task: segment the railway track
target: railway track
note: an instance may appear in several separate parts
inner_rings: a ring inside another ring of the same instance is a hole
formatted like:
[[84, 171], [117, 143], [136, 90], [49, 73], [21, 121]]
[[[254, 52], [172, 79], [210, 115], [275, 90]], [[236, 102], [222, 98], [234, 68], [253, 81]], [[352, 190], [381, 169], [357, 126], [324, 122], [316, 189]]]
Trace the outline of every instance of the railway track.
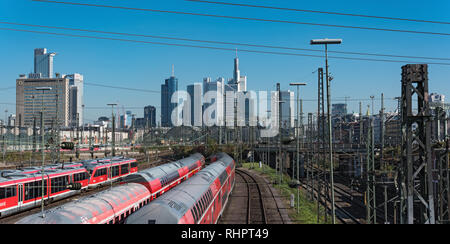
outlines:
[[[75, 200], [95, 194], [105, 190], [111, 187], [110, 184], [108, 184], [94, 189], [90, 189], [84, 192], [80, 192], [79, 194], [63, 199], [57, 201], [51, 202], [45, 205], [45, 209], [53, 208]], [[137, 161], [139, 162], [138, 167], [139, 171], [142, 170], [153, 167], [155, 167], [168, 162], [171, 161], [168, 157], [171, 154], [164, 154], [157, 157], [155, 156], [150, 158], [151, 162], [143, 162], [145, 158], [146, 161], [148, 157], [136, 157]], [[0, 224], [13, 224], [19, 220], [27, 216], [40, 212], [42, 210], [39, 208], [35, 208], [6, 217], [0, 219]], [[114, 182], [113, 187], [121, 183], [119, 182]]]
[[[342, 206], [342, 202], [338, 201], [337, 201], [335, 206], [336, 208], [336, 218], [343, 224], [362, 224], [362, 220], [359, 219], [352, 214], [348, 211], [345, 209], [349, 206]], [[325, 193], [321, 192], [320, 193], [320, 204], [324, 207], [326, 208], [328, 214], [331, 214], [331, 205], [329, 201], [330, 200], [324, 201], [324, 199], [329, 199], [327, 195]], [[314, 199], [316, 199], [317, 200], [319, 192], [316, 188], [312, 188], [314, 189], [314, 195], [313, 193]], [[309, 187], [306, 183], [302, 182], [302, 186], [306, 189], [310, 188]], [[341, 196], [335, 190], [335, 197], [338, 198]]]
[[274, 193], [268, 183], [262, 178], [244, 170], [236, 169], [236, 184], [228, 204], [218, 224], [285, 224], [287, 216], [283, 215], [280, 210], [282, 207], [282, 203], [278, 203], [278, 197]]
[[259, 185], [255, 178], [246, 172], [240, 170], [236, 170], [236, 174], [238, 174], [244, 181], [247, 188], [248, 199], [247, 200], [247, 224], [267, 224], [267, 220], [262, 193]]

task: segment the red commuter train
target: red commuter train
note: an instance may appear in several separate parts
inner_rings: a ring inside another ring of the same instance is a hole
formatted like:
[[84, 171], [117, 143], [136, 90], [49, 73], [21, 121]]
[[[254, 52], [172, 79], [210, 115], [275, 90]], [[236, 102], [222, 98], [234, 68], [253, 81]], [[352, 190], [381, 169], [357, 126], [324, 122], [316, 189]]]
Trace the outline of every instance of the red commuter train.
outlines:
[[138, 171], [137, 163], [136, 159], [128, 158], [113, 158], [106, 160], [90, 160], [82, 162], [84, 168], [86, 168], [90, 175], [89, 182], [89, 188], [93, 188], [110, 183], [111, 181], [115, 181], [134, 173]]
[[[25, 210], [35, 207], [40, 205], [42, 200], [42, 174], [40, 173], [10, 173], [0, 178], [0, 218]], [[44, 201], [49, 202], [70, 196], [78, 193], [78, 190], [71, 190], [67, 187], [74, 183], [79, 183], [82, 189], [88, 188], [89, 178], [88, 171], [84, 168], [75, 168], [73, 169], [50, 169], [44, 170]]]
[[215, 162], [203, 169], [193, 177], [164, 195], [130, 215], [125, 221], [126, 224], [216, 224], [228, 202], [228, 198], [234, 186], [235, 180], [235, 162], [231, 157], [224, 153], [220, 153], [214, 157]]
[[180, 160], [141, 171], [133, 175], [129, 175], [123, 179], [124, 184], [61, 206], [45, 211], [45, 216], [43, 219], [40, 213], [28, 216], [17, 222], [19, 224], [112, 224], [123, 223], [126, 218], [131, 214], [168, 190], [198, 172], [202, 168], [205, 163], [205, 159], [202, 155], [197, 153]]
[[[49, 202], [68, 197], [88, 189], [96, 186], [100, 183], [109, 183], [111, 177], [108, 176], [100, 180], [89, 169], [95, 169], [102, 168], [102, 165], [113, 165], [113, 180], [124, 177], [130, 174], [137, 172], [137, 164], [135, 159], [130, 159], [122, 157], [100, 159], [69, 163], [64, 165], [60, 164], [48, 165], [44, 167], [44, 193], [45, 191], [44, 201]], [[38, 167], [30, 167], [17, 170], [5, 170], [0, 172], [0, 218], [41, 205], [42, 197], [42, 170]], [[77, 190], [72, 190], [68, 187], [75, 183], [79, 183]], [[119, 175], [115, 174], [117, 168], [119, 168]], [[103, 166], [103, 168], [107, 168], [107, 173], [109, 173], [109, 167]]]

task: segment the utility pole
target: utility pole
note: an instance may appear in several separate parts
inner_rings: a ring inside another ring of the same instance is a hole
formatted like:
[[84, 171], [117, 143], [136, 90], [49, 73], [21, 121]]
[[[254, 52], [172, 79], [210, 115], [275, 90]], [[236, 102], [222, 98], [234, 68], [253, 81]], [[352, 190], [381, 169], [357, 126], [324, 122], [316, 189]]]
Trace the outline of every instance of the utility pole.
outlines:
[[36, 90], [38, 91], [42, 91], [42, 97], [41, 118], [41, 129], [40, 127], [41, 133], [41, 143], [42, 161], [42, 165], [41, 174], [42, 178], [41, 187], [41, 217], [45, 219], [44, 206], [45, 189], [44, 187], [45, 183], [44, 179], [44, 175], [45, 155], [45, 138], [44, 140], [45, 134], [44, 113], [44, 95], [45, 91], [49, 91], [53, 89], [50, 87], [37, 87]]
[[[366, 182], [366, 220], [367, 224], [376, 224], [376, 196], [375, 187], [376, 187], [374, 155], [374, 123], [373, 125], [374, 120], [373, 116], [370, 116], [370, 112], [369, 107], [367, 113], [370, 121], [367, 140], [367, 156], [366, 163], [367, 161], [366, 174], [367, 175]], [[371, 97], [373, 105], [373, 100], [374, 96]], [[373, 111], [373, 106], [372, 109]]]
[[59, 114], [59, 96], [56, 92], [56, 118], [57, 134], [56, 138], [57, 148], [56, 146], [57, 152], [57, 160], [59, 164], [61, 161], [61, 150], [60, 131]]
[[[300, 86], [305, 86], [308, 84], [304, 83], [290, 83], [290, 86], [296, 86], [297, 88], [297, 113], [296, 132], [296, 142], [297, 140], [296, 147], [296, 159], [297, 177], [297, 181], [299, 181], [299, 177], [300, 169], [299, 171], [300, 165], [299, 159], [300, 155], [299, 153], [300, 149], [300, 145], [299, 140], [300, 136], [299, 125], [298, 127], [300, 120], [300, 103], [299, 105], [300, 99]], [[294, 179], [294, 172], [293, 170], [293, 175], [292, 179]], [[304, 169], [300, 170], [303, 171], [303, 170]], [[302, 174], [304, 173], [302, 172], [301, 172]]]
[[115, 156], [115, 121], [114, 110], [114, 106], [117, 106], [117, 104], [108, 104], [106, 105], [111, 106], [112, 110], [112, 149], [111, 153], [112, 151], [112, 156]]
[[5, 118], [4, 122], [5, 128], [5, 133], [3, 135], [3, 160], [4, 164], [6, 164], [5, 157], [6, 159], [6, 154], [8, 145], [7, 140], [8, 124], [7, 116], [8, 110], [5, 110]]
[[282, 182], [282, 141], [282, 131], [281, 127], [282, 123], [282, 118], [281, 120], [282, 115], [281, 111], [282, 109], [281, 92], [280, 87], [280, 83], [277, 83], [278, 99], [278, 115], [279, 137], [279, 149], [278, 166], [280, 173], [279, 182], [280, 186]]
[[[299, 157], [300, 157], [299, 150], [300, 152], [299, 141], [300, 136], [299, 131], [299, 126], [298, 126], [300, 119], [300, 103], [299, 105], [300, 99], [300, 92], [299, 87], [301, 86], [305, 86], [308, 84], [304, 83], [290, 83], [290, 86], [296, 86], [297, 88], [297, 111], [296, 130], [296, 135], [297, 139], [296, 148], [297, 153], [296, 154], [296, 160], [297, 178], [296, 185], [300, 185], [299, 177], [300, 169], [299, 171], [300, 166], [300, 162]], [[299, 213], [299, 200], [300, 202], [299, 193], [299, 186], [297, 186], [297, 213]], [[294, 169], [293, 171], [293, 175], [292, 180], [294, 180]], [[303, 166], [301, 172], [303, 176]], [[303, 135], [303, 130], [302, 132], [302, 137]]]
[[[324, 85], [324, 81], [323, 68], [318, 68], [318, 101], [317, 124], [317, 156], [318, 160], [317, 167], [318, 165], [317, 178], [317, 188], [318, 193], [317, 202], [317, 209], [318, 215], [317, 222], [320, 223], [320, 204], [321, 200], [322, 186], [321, 178], [323, 175], [323, 183], [327, 182], [326, 181], [325, 166], [325, 144], [326, 131], [325, 127], [326, 121], [325, 110]], [[328, 214], [327, 212], [327, 208], [325, 207], [324, 216], [325, 221], [327, 221]], [[325, 197], [325, 206], [327, 205], [327, 197]], [[328, 190], [328, 187], [324, 188]]]
[[384, 113], [385, 115], [384, 100], [384, 93], [382, 93], [381, 96], [381, 100], [380, 119], [380, 137], [381, 141], [380, 160], [380, 166], [383, 166], [385, 172], [387, 170], [387, 166], [385, 162], [384, 161], [384, 152], [385, 134], [385, 120]]

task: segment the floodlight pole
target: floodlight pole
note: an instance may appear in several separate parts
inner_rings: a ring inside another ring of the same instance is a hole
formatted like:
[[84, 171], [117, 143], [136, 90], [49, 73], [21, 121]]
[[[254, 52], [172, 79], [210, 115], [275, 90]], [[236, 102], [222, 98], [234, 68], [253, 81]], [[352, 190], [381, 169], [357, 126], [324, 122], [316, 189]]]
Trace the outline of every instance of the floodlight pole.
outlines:
[[331, 101], [331, 97], [330, 80], [328, 68], [328, 44], [341, 44], [343, 40], [339, 39], [321, 39], [317, 40], [311, 40], [311, 45], [325, 45], [325, 51], [326, 73], [327, 95], [327, 105], [328, 127], [329, 133], [328, 137], [329, 143], [329, 149], [330, 171], [331, 197], [332, 207], [331, 205], [332, 213], [332, 224], [336, 224], [335, 207], [335, 203], [334, 180], [334, 170], [333, 155], [332, 132], [331, 118], [330, 113]]

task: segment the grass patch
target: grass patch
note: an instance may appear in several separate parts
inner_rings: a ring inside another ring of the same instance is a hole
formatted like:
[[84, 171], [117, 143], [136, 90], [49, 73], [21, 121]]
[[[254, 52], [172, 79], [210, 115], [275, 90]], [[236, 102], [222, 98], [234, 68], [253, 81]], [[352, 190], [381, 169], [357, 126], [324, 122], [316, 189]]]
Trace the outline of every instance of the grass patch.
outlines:
[[[307, 196], [308, 196], [308, 192], [304, 188], [300, 187], [299, 190], [299, 208], [297, 212], [297, 189], [289, 187], [288, 183], [291, 182], [291, 177], [283, 173], [282, 185], [278, 184], [273, 184], [273, 187], [279, 190], [283, 198], [283, 201], [286, 207], [290, 207], [290, 202], [291, 194], [294, 194], [295, 198], [295, 207], [290, 209], [289, 210], [289, 216], [295, 224], [316, 224], [318, 223], [317, 218], [317, 201], [310, 201]], [[259, 167], [259, 163], [244, 163], [242, 168], [250, 169], [257, 172], [263, 174], [271, 182], [276, 182], [278, 183], [280, 178], [279, 174], [277, 175], [275, 170], [265, 165], [261, 168]], [[324, 208], [321, 206], [321, 217], [319, 221], [319, 224], [331, 224], [330, 217], [326, 223], [323, 217]]]

